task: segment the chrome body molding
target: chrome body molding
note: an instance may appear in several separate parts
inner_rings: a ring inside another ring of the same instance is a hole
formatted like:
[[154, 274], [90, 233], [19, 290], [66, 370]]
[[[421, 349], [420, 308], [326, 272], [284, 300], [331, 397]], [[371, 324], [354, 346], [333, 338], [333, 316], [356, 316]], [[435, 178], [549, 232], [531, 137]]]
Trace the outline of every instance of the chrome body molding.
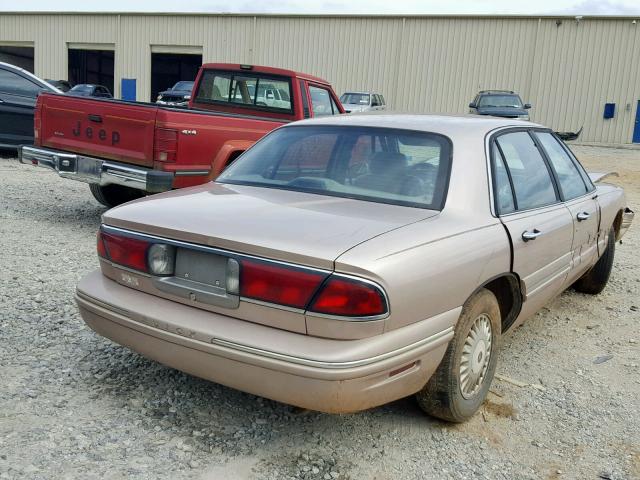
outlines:
[[440, 345], [443, 341], [447, 341], [453, 336], [454, 328], [449, 327], [428, 337], [413, 343], [391, 351], [372, 357], [350, 361], [336, 362], [321, 361], [289, 355], [248, 346], [213, 337], [210, 343], [220, 346], [260, 356], [306, 366], [327, 369], [344, 369], [365, 366], [391, 358], [412, 350], [425, 347]]

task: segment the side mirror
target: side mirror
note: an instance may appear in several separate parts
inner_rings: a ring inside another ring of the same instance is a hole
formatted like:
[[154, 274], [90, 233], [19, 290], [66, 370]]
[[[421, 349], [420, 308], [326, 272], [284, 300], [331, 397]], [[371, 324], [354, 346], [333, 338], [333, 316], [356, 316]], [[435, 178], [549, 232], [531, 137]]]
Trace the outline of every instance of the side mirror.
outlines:
[[469, 108], [475, 109], [477, 106], [474, 102], [470, 102], [472, 103], [469, 103]]
[[531, 104], [528, 103], [524, 105], [524, 109], [530, 109], [532, 107]]

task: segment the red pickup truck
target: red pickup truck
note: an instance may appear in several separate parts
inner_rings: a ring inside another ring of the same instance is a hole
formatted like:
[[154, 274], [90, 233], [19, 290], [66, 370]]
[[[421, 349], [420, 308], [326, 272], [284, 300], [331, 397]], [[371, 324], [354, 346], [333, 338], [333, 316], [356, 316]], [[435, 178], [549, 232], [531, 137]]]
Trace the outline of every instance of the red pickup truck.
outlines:
[[344, 109], [328, 82], [316, 77], [284, 69], [234, 64], [205, 64], [200, 69], [195, 82], [188, 108], [183, 108], [136, 102], [66, 96], [59, 94], [41, 94], [37, 101], [34, 119], [34, 145], [19, 147], [20, 162], [49, 168], [57, 172], [60, 176], [88, 183], [95, 198], [106, 206], [111, 207], [149, 193], [153, 193], [200, 184], [215, 179], [222, 170], [245, 150], [268, 132], [285, 123], [309, 117], [344, 113]]

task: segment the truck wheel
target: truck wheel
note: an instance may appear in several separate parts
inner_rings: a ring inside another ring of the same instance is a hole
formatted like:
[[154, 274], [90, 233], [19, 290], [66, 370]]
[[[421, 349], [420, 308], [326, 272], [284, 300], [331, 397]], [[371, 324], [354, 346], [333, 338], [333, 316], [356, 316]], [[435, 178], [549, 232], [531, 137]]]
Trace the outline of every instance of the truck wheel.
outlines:
[[89, 184], [90, 190], [96, 200], [103, 205], [110, 208], [121, 204], [144, 196], [144, 192], [140, 190], [118, 185], [110, 185], [102, 186], [98, 184]]
[[452, 422], [462, 422], [472, 417], [484, 401], [488, 392], [496, 369], [501, 333], [501, 316], [498, 302], [493, 293], [483, 288], [471, 297], [464, 306], [453, 337], [441, 363], [424, 388], [415, 395], [419, 405], [427, 414]]
[[615, 232], [612, 227], [609, 233], [607, 246], [603, 254], [593, 267], [574, 283], [575, 290], [582, 293], [591, 294], [599, 294], [605, 287], [611, 274], [615, 251]]

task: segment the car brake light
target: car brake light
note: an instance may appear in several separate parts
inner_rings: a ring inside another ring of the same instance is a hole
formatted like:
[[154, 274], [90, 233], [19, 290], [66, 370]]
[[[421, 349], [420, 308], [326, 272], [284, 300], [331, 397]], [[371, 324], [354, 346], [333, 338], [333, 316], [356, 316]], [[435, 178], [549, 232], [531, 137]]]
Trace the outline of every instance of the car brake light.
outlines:
[[103, 235], [101, 230], [100, 229], [97, 233], [97, 252], [99, 256], [103, 258], [107, 258], [107, 253], [106, 248], [104, 242]]
[[145, 272], [148, 272], [147, 259], [147, 250], [150, 245], [150, 242], [125, 236], [117, 235], [100, 231], [98, 235], [98, 254], [111, 261], [122, 266]]
[[178, 131], [171, 129], [156, 129], [154, 147], [154, 160], [162, 162], [175, 162], [178, 146]]
[[327, 276], [327, 273], [305, 270], [273, 263], [249, 260], [241, 260], [240, 285], [240, 296], [276, 304], [299, 308], [305, 308], [318, 288]]
[[385, 298], [380, 289], [374, 285], [354, 279], [332, 276], [323, 286], [321, 290], [315, 297], [308, 310], [312, 312], [330, 315], [353, 317], [365, 317], [378, 316], [387, 313], [387, 306]]

